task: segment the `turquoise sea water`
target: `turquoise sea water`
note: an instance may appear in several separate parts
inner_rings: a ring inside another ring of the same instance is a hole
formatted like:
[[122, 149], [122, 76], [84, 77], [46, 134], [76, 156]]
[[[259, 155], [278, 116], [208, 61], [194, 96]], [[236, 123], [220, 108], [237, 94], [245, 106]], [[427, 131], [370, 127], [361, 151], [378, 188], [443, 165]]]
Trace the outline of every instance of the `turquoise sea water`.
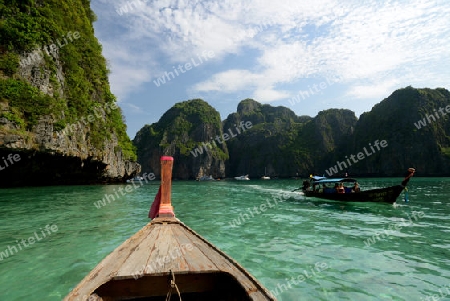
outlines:
[[[178, 218], [242, 264], [282, 301], [295, 300], [425, 300], [450, 300], [450, 178], [412, 178], [409, 187], [409, 202], [405, 203], [400, 196], [396, 205], [368, 203], [340, 203], [315, 199], [305, 199], [301, 194], [289, 192], [300, 186], [301, 181], [283, 180], [220, 181], [216, 182], [173, 181], [172, 200]], [[153, 182], [133, 189], [116, 200], [99, 209], [93, 204], [108, 194], [113, 194], [126, 185], [92, 186], [73, 186], [0, 189], [0, 300], [60, 300], [105, 256], [148, 222], [147, 213], [160, 183]], [[362, 189], [394, 185], [400, 182], [399, 178], [361, 179]], [[19, 244], [23, 238], [28, 247]]]

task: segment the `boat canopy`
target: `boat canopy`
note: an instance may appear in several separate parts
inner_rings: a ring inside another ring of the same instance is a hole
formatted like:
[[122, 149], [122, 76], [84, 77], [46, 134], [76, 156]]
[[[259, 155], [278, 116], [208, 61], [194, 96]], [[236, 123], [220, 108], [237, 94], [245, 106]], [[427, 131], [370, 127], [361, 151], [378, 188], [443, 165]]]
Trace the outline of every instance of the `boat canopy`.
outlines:
[[[334, 178], [316, 177], [312, 177], [313, 182], [315, 185], [318, 184], [332, 183], [349, 182], [357, 182], [357, 180], [352, 178]], [[317, 180], [315, 178], [321, 178]]]

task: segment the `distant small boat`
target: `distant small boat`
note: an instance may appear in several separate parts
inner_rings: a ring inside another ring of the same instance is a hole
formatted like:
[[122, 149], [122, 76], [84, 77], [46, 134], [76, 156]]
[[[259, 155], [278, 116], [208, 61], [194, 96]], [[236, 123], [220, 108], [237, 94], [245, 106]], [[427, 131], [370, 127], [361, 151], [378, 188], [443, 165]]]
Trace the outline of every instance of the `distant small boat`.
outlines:
[[197, 181], [215, 181], [215, 179], [211, 176], [213, 175], [208, 175], [210, 176], [203, 176], [197, 179]]
[[261, 179], [266, 180], [270, 180], [271, 178], [270, 177], [266, 175], [266, 167], [265, 169], [264, 176], [261, 177]]
[[[384, 188], [374, 189], [364, 191], [360, 191], [357, 180], [352, 178], [330, 178], [314, 176], [303, 182], [302, 190], [305, 196], [338, 201], [351, 202], [376, 202], [395, 203], [399, 195], [406, 187], [410, 179], [414, 175], [415, 169], [410, 167], [408, 170], [408, 174], [401, 183], [401, 184]], [[349, 184], [351, 187], [342, 187]]]
[[243, 176], [235, 177], [234, 178], [235, 180], [239, 180], [242, 181], [246, 180], [250, 180], [249, 176], [247, 175], [241, 175]]
[[173, 162], [173, 157], [161, 157], [161, 186], [149, 213], [154, 219], [112, 252], [104, 259], [65, 297], [63, 301], [108, 300], [148, 300], [152, 301], [167, 300], [194, 300], [205, 301], [214, 300], [233, 301], [237, 300], [254, 301], [276, 301], [275, 297], [245, 269], [234, 260], [184, 224], [175, 217], [171, 203], [171, 177]]
[[129, 183], [137, 181], [141, 182], [145, 180], [144, 179], [142, 176], [137, 176], [131, 179], [128, 179], [127, 182]]

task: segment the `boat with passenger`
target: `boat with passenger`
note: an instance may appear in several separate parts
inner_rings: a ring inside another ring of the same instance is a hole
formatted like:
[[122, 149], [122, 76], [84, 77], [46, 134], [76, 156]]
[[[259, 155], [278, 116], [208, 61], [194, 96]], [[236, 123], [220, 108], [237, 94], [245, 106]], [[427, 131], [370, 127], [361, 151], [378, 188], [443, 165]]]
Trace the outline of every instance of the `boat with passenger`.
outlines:
[[237, 176], [239, 177], [234, 177], [235, 180], [246, 181], [246, 180], [250, 180], [248, 173], [247, 175]]
[[301, 189], [305, 196], [331, 200], [350, 202], [376, 202], [395, 203], [399, 195], [406, 187], [410, 179], [415, 173], [415, 168], [409, 168], [408, 173], [400, 184], [388, 187], [366, 190], [364, 191], [360, 189], [358, 181], [352, 178], [331, 178], [315, 176], [311, 176], [309, 180], [303, 181], [303, 186]]
[[204, 301], [217, 300], [232, 301], [236, 300], [255, 301], [276, 301], [276, 299], [260, 282], [238, 263], [176, 218], [171, 203], [171, 178], [173, 162], [173, 157], [162, 156], [161, 161], [161, 184], [157, 195], [150, 209], [149, 216], [153, 220], [123, 243], [98, 264], [64, 299], [64, 301], [83, 300], [95, 301], [138, 300], [156, 301], [165, 300], [181, 300], [186, 301], [193, 300]]

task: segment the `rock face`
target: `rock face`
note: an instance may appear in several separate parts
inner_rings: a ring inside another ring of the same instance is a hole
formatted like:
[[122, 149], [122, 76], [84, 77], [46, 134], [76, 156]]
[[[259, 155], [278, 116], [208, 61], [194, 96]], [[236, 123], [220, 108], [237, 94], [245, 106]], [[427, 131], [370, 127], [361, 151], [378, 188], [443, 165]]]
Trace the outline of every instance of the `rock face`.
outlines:
[[230, 158], [227, 162], [227, 176], [231, 177], [247, 174], [251, 177], [262, 177], [265, 173], [269, 176], [280, 176], [295, 175], [298, 171], [296, 166], [289, 161], [293, 158], [288, 156], [287, 146], [292, 143], [293, 133], [297, 132], [302, 125], [298, 116], [286, 107], [273, 107], [269, 105], [263, 105], [251, 99], [246, 99], [239, 103], [236, 113], [231, 113], [223, 123], [224, 132], [234, 128], [242, 122], [251, 122], [252, 128], [234, 137], [227, 142]]
[[[417, 174], [423, 176], [448, 176], [450, 172], [450, 118], [446, 115], [450, 114], [450, 92], [445, 89], [415, 89], [410, 86], [393, 92], [389, 97], [373, 107], [370, 112], [362, 114], [355, 127], [354, 132], [348, 144], [341, 147], [334, 158], [336, 165], [336, 160], [341, 161], [353, 154], [364, 151], [364, 146], [370, 155], [366, 155], [364, 159], [354, 164], [349, 168], [350, 174], [385, 176], [401, 176], [409, 166], [417, 169]], [[374, 144], [378, 141], [386, 140], [387, 146], [378, 148]]]
[[[159, 168], [159, 155], [175, 153], [178, 158], [177, 178], [190, 178], [210, 174], [231, 177], [247, 174], [252, 178], [258, 178], [265, 174], [274, 177], [308, 176], [312, 174], [328, 176], [375, 176], [403, 176], [408, 167], [415, 167], [419, 174], [425, 176], [449, 176], [450, 169], [450, 92], [444, 89], [416, 89], [408, 87], [396, 91], [358, 119], [353, 111], [340, 109], [330, 109], [320, 112], [313, 118], [306, 116], [296, 116], [289, 108], [263, 105], [251, 99], [246, 99], [239, 103], [236, 113], [230, 114], [222, 123], [222, 129], [218, 125], [218, 121], [206, 122], [195, 116], [202, 115], [204, 102], [199, 100], [186, 102], [189, 106], [190, 117], [176, 106], [167, 112], [157, 124], [144, 127], [135, 138], [141, 163], [151, 170]], [[230, 133], [229, 137], [220, 147], [229, 154], [229, 158], [217, 160], [209, 153], [196, 156], [188, 155], [192, 149], [226, 133]], [[175, 124], [185, 123], [189, 126], [173, 128]], [[243, 127], [246, 123], [251, 124], [250, 128]], [[208, 110], [216, 112], [208, 105]]]
[[[0, 174], [0, 179], [4, 186], [39, 185], [74, 184], [87, 184], [117, 182], [122, 182], [138, 173], [141, 167], [138, 163], [125, 160], [118, 146], [118, 142], [115, 135], [109, 140], [105, 142], [105, 149], [97, 149], [89, 144], [89, 127], [80, 127], [77, 131], [71, 132], [63, 131], [55, 132], [53, 126], [54, 120], [47, 116], [40, 119], [35, 127], [24, 135], [14, 134], [17, 130], [17, 126], [5, 118], [0, 118], [0, 125], [2, 129], [0, 133], [0, 157], [6, 157], [10, 154], [18, 154], [21, 158], [19, 163], [4, 169]], [[11, 162], [7, 161], [3, 166]]]
[[[73, 33], [70, 23], [58, 18], [61, 27], [32, 36], [37, 40], [25, 39], [14, 22], [5, 22], [4, 32], [20, 32], [15, 35], [8, 34], [9, 49], [0, 47], [0, 186], [75, 184], [122, 182], [140, 172], [140, 166], [135, 160], [135, 155], [131, 142], [126, 134], [126, 127], [122, 120], [122, 114], [115, 102], [115, 97], [110, 93], [105, 59], [101, 56], [101, 48], [93, 34], [92, 22], [95, 18], [87, 2], [75, 3], [84, 9], [73, 10], [67, 16], [62, 12], [59, 4], [50, 1], [42, 4], [27, 3], [6, 11], [5, 19], [30, 18], [44, 25], [56, 21], [51, 16], [34, 14], [42, 9], [70, 18], [75, 18], [87, 23], [76, 28], [81, 31]], [[56, 43], [54, 38], [61, 35], [62, 28], [66, 44]], [[46, 40], [47, 45], [35, 46]], [[49, 40], [47, 34], [51, 34], [53, 38]]]
[[158, 178], [160, 174], [160, 156], [169, 155], [174, 157], [173, 177], [179, 179], [194, 179], [199, 177], [211, 175], [215, 178], [225, 177], [225, 160], [229, 158], [226, 144], [220, 139], [223, 135], [219, 113], [207, 103], [199, 99], [194, 99], [177, 104], [166, 112], [157, 123], [144, 126], [136, 135], [133, 141], [137, 148], [138, 156], [138, 161], [142, 166], [143, 172], [154, 173]]
[[238, 105], [237, 112], [229, 115], [221, 125], [219, 113], [202, 100], [196, 99], [177, 104], [163, 115], [157, 123], [143, 127], [137, 134], [134, 141], [138, 151], [138, 161], [143, 167], [143, 171], [160, 174], [159, 165], [160, 155], [170, 155], [175, 157], [174, 168], [174, 178], [191, 179], [211, 175], [215, 177], [231, 177], [247, 174], [254, 178], [264, 175], [283, 177], [299, 176], [308, 174], [323, 164], [323, 158], [335, 149], [339, 141], [344, 141], [350, 135], [357, 120], [353, 112], [346, 110], [329, 110], [322, 112], [316, 117], [298, 116], [288, 108], [263, 105], [251, 99], [244, 100]]
[[282, 107], [273, 107], [269, 105], [263, 105], [251, 99], [246, 99], [238, 105], [237, 113], [230, 114], [224, 122], [224, 132], [229, 128], [242, 121], [251, 121], [253, 125], [252, 129], [241, 134], [227, 142], [230, 158], [227, 162], [227, 176], [247, 174], [254, 178], [258, 178], [263, 175], [283, 177], [306, 175], [321, 167], [323, 159], [329, 152], [334, 150], [338, 141], [342, 141], [347, 138], [357, 120], [353, 112], [346, 110], [340, 110], [332, 109], [321, 112], [314, 118], [306, 116], [298, 116], [288, 108]]

